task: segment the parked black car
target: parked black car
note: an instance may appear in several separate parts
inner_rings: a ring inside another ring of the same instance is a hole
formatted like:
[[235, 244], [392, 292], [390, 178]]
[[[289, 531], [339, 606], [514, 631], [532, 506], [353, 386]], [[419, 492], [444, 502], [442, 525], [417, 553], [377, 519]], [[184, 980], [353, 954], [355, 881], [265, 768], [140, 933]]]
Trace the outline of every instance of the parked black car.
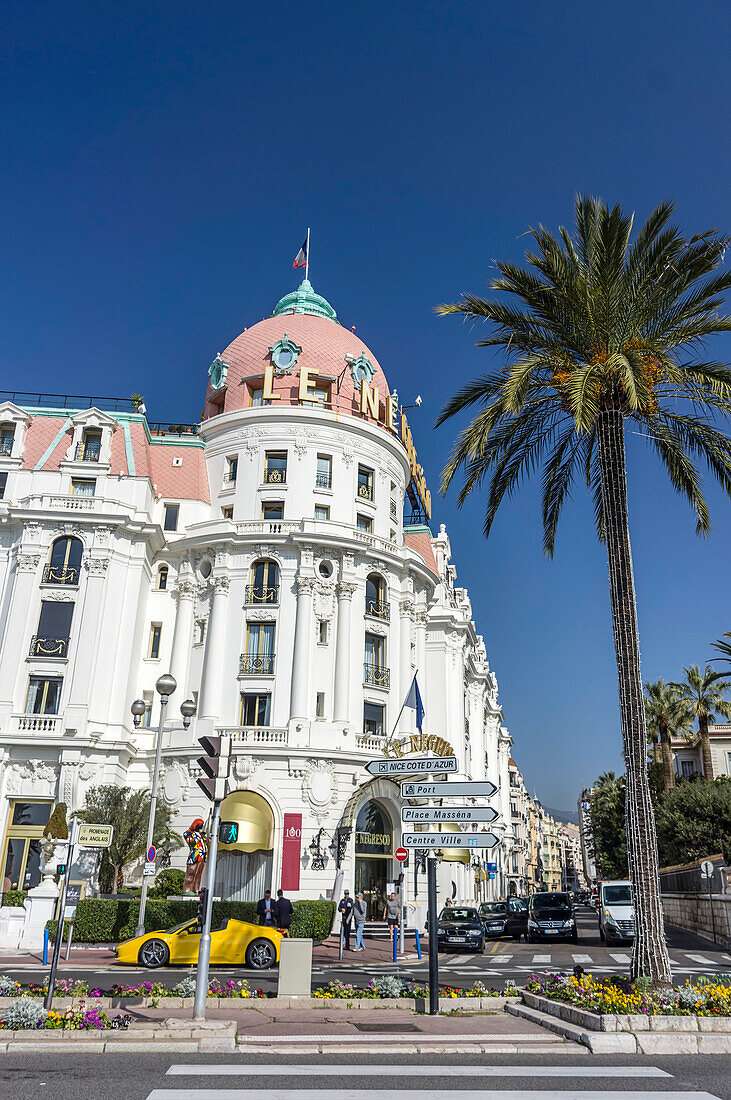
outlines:
[[532, 895], [529, 900], [528, 917], [528, 938], [531, 943], [548, 940], [565, 940], [577, 942], [578, 936], [574, 912], [569, 893], [560, 893], [540, 892]]
[[511, 896], [508, 900], [482, 903], [479, 907], [479, 915], [483, 923], [486, 938], [512, 937], [515, 941], [519, 941], [522, 936], [527, 936], [528, 926], [528, 907], [525, 899]]
[[484, 952], [485, 938], [484, 928], [476, 907], [444, 907], [439, 916], [437, 933], [438, 947], [440, 951], [449, 949], [462, 948], [482, 953]]

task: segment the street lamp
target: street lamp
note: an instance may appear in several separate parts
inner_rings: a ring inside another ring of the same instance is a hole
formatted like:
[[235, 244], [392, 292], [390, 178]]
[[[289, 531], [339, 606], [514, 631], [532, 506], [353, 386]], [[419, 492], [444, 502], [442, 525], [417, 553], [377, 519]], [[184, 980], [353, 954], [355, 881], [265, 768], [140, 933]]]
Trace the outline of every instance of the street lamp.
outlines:
[[[156, 740], [155, 758], [150, 797], [150, 806], [146, 847], [147, 852], [153, 843], [155, 820], [164, 724], [169, 697], [175, 692], [177, 685], [175, 678], [169, 673], [159, 677], [155, 685], [161, 701], [159, 722]], [[148, 876], [143, 875], [139, 912], [135, 935], [140, 936], [144, 934], [144, 923], [148, 885]], [[135, 726], [139, 727], [146, 708], [144, 702], [138, 698], [131, 706]], [[192, 700], [186, 700], [181, 706], [184, 727], [188, 727], [196, 708]]]

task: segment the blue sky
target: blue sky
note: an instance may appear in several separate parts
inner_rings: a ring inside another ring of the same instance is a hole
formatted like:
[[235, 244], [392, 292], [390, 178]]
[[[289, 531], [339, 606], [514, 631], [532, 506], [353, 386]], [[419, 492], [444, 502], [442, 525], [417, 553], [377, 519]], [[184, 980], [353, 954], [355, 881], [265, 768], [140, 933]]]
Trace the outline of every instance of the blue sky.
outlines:
[[[150, 419], [195, 421], [200, 412], [208, 363], [241, 329], [264, 316], [296, 280], [291, 264], [308, 224], [312, 226], [311, 280], [373, 349], [405, 402], [420, 392], [425, 402], [411, 424], [434, 492], [457, 425], [432, 429], [437, 413], [456, 385], [488, 367], [491, 359], [456, 318], [436, 318], [434, 304], [485, 289], [493, 257], [521, 259], [527, 226], [569, 222], [576, 190], [598, 193], [644, 216], [664, 197], [676, 199], [678, 220], [690, 231], [731, 226], [728, 208], [727, 56], [730, 11], [725, 0], [582, 3], [491, 2], [331, 4], [171, 3], [5, 5], [0, 60], [3, 173], [0, 215], [3, 386], [64, 393], [145, 394]], [[535, 484], [506, 507], [488, 544], [482, 538], [480, 500], [457, 512], [453, 494], [435, 506], [434, 521], [448, 524], [461, 583], [469, 587], [526, 781], [551, 807], [574, 807], [578, 788], [606, 768], [622, 769], [604, 551], [594, 541], [590, 509], [580, 490], [566, 514], [553, 563], [543, 559]], [[641, 441], [629, 439], [631, 513], [645, 678], [677, 677], [683, 665], [710, 657], [710, 642], [731, 627], [728, 581], [731, 510], [712, 488], [714, 537], [700, 543], [687, 508], [676, 500]], [[714, 355], [731, 358], [728, 341]]]

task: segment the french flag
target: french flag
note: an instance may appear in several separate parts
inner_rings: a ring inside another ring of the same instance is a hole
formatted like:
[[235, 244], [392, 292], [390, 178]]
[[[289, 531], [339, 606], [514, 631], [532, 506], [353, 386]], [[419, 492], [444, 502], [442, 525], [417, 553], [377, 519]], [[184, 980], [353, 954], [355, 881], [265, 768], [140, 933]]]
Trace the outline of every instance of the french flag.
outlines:
[[301, 268], [307, 266], [308, 252], [308, 238], [306, 238], [294, 260], [293, 264], [293, 268]]

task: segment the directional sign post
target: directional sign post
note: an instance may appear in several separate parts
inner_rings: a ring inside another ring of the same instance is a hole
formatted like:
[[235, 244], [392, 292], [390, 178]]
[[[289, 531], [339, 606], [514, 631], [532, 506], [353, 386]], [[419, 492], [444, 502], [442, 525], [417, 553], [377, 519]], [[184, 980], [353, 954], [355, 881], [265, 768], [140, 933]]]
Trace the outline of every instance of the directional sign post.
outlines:
[[498, 817], [498, 813], [491, 807], [429, 807], [402, 807], [402, 822], [453, 822], [462, 823], [479, 822], [488, 823], [493, 821]]
[[383, 758], [369, 762], [364, 766], [370, 774], [376, 776], [390, 776], [403, 774], [407, 775], [432, 772], [456, 772], [458, 769], [456, 757], [431, 757], [411, 758], [405, 757], [403, 758]]
[[715, 915], [713, 907], [713, 898], [712, 896], [713, 886], [714, 864], [709, 860], [704, 860], [700, 865], [701, 876], [705, 879], [708, 885], [709, 905], [711, 913], [713, 942], [717, 944], [717, 938], [715, 920]]
[[401, 838], [403, 846], [407, 848], [424, 848], [429, 849], [442, 848], [491, 849], [499, 843], [499, 838], [491, 833], [485, 832], [476, 834], [458, 833], [403, 833]]
[[498, 789], [491, 781], [461, 782], [436, 782], [421, 781], [417, 782], [403, 782], [401, 788], [402, 797], [447, 797], [458, 796], [481, 797], [490, 797], [496, 793]]

